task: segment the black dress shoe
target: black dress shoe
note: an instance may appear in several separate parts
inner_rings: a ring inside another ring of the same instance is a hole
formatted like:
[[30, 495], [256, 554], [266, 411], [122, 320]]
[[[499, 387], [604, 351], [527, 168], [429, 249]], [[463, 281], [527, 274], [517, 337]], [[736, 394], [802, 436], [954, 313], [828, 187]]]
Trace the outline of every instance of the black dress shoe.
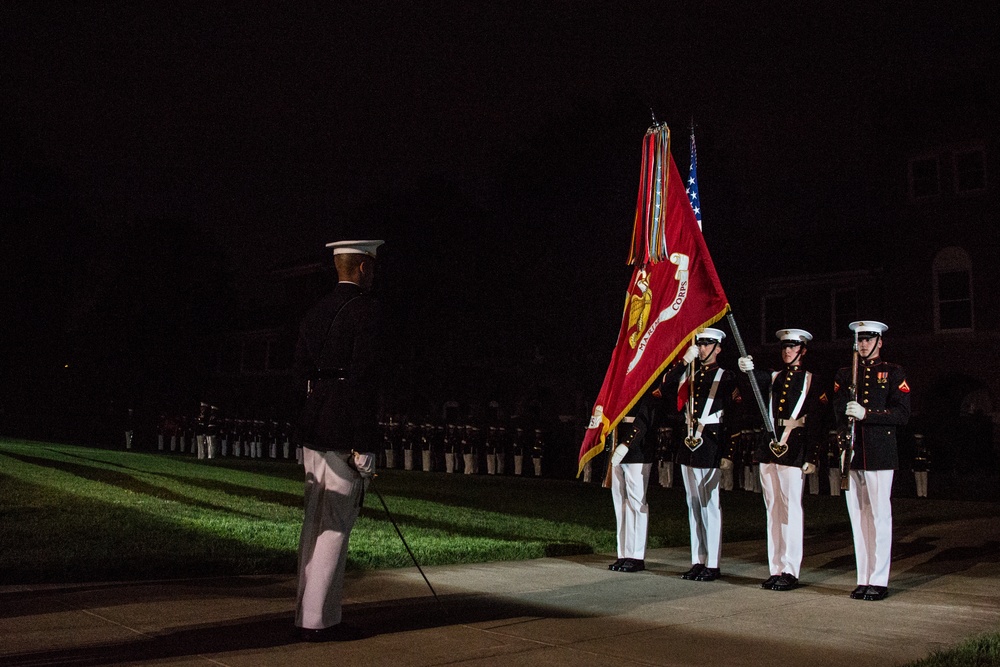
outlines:
[[618, 571], [625, 562], [627, 560], [623, 558], [619, 558], [613, 563], [608, 566], [608, 569], [614, 571]]
[[798, 586], [798, 579], [793, 575], [786, 573], [782, 573], [772, 586], [772, 590], [779, 591], [786, 591], [794, 589]]
[[687, 580], [695, 580], [698, 575], [705, 569], [704, 564], [696, 563], [686, 572], [681, 575], [681, 578]]
[[870, 585], [867, 589], [863, 597], [864, 600], [869, 601], [876, 601], [886, 599], [888, 592], [888, 587]]
[[645, 569], [644, 560], [638, 559], [625, 559], [624, 563], [618, 568], [618, 571], [629, 573], [642, 571]]
[[354, 641], [364, 638], [364, 634], [360, 629], [353, 626], [342, 623], [322, 629], [315, 629], [299, 628], [299, 637], [303, 642], [313, 642]]
[[721, 576], [720, 568], [713, 568], [705, 567], [695, 578], [696, 581], [703, 581], [701, 582], [713, 581], [717, 579]]
[[761, 583], [761, 588], [766, 589], [771, 589], [775, 583], [780, 577], [780, 575], [771, 575], [768, 579]]
[[864, 585], [858, 585], [850, 594], [851, 599], [863, 599], [869, 587], [870, 586]]

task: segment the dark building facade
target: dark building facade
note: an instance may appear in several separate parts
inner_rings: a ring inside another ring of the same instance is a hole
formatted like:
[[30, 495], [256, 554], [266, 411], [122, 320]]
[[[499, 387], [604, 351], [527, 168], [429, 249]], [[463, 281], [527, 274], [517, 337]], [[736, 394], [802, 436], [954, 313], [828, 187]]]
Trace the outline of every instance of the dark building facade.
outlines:
[[[1000, 193], [996, 179], [1000, 173], [1000, 146], [991, 119], [996, 117], [997, 104], [974, 85], [957, 85], [936, 95], [899, 97], [884, 102], [905, 111], [892, 116], [893, 122], [873, 126], [871, 136], [870, 193], [871, 219], [849, 227], [841, 238], [831, 231], [828, 242], [841, 258], [837, 271], [764, 276], [755, 287], [759, 296], [759, 346], [767, 359], [777, 355], [773, 332], [780, 327], [801, 326], [815, 333], [810, 360], [830, 377], [835, 368], [849, 363], [852, 343], [847, 323], [860, 319], [876, 319], [889, 325], [882, 356], [906, 367], [915, 409], [911, 432], [922, 431], [933, 446], [936, 470], [995, 470], [997, 425], [1000, 420], [1000, 313], [994, 305], [1000, 296]], [[845, 246], [857, 249], [844, 255]]]

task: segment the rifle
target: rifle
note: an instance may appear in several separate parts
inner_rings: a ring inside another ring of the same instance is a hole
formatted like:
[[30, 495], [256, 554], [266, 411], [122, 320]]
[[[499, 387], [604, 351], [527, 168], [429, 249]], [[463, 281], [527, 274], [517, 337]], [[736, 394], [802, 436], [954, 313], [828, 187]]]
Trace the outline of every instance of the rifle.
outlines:
[[694, 377], [696, 365], [694, 360], [688, 366], [687, 371], [688, 393], [688, 399], [685, 405], [686, 411], [686, 415], [687, 435], [684, 441], [685, 445], [692, 449], [696, 448], [700, 443], [700, 439], [694, 435], [695, 430], [694, 425], [696, 418], [694, 413], [695, 391]]
[[[849, 473], [856, 434], [856, 424], [854, 418], [848, 417], [849, 425], [848, 429], [840, 434], [841, 456], [840, 462], [841, 482], [841, 490], [849, 490]], [[856, 401], [857, 397], [858, 371], [859, 352], [858, 347], [858, 333], [855, 329], [853, 349], [851, 383], [848, 388], [849, 400]]]

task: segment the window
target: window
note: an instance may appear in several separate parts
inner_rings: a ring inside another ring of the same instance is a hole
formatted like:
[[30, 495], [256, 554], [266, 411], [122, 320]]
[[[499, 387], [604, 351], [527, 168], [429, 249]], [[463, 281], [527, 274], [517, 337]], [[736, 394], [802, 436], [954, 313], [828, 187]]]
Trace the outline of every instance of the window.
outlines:
[[915, 159], [910, 162], [910, 177], [911, 195], [913, 199], [923, 199], [940, 195], [939, 162], [937, 156], [932, 157]]
[[971, 279], [971, 263], [966, 252], [959, 247], [949, 247], [940, 251], [936, 256], [933, 263], [934, 316], [936, 332], [959, 331], [970, 331], [974, 329], [972, 284]]
[[773, 338], [774, 332], [786, 326], [786, 310], [787, 298], [783, 295], [773, 295], [769, 296], [765, 296], [762, 303], [763, 313], [762, 321], [761, 342], [765, 344], [772, 342]]
[[958, 193], [966, 193], [984, 190], [986, 186], [984, 150], [979, 149], [954, 153], [955, 179], [955, 188]]
[[834, 289], [833, 293], [832, 324], [832, 340], [848, 336], [850, 332], [848, 325], [853, 322], [858, 320], [858, 305], [857, 288], [848, 288]]

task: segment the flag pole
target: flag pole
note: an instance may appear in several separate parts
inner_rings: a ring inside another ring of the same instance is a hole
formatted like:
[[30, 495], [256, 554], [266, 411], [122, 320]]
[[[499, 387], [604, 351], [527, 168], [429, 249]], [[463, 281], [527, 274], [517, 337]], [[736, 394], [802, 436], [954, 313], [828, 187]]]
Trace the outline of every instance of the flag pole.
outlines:
[[[767, 429], [772, 441], [776, 441], [777, 439], [772, 421], [764, 403], [763, 397], [755, 376], [751, 373], [749, 379], [751, 387], [753, 392], [765, 426]], [[741, 357], [748, 356], [745, 346], [731, 311], [727, 311], [726, 317]]]

